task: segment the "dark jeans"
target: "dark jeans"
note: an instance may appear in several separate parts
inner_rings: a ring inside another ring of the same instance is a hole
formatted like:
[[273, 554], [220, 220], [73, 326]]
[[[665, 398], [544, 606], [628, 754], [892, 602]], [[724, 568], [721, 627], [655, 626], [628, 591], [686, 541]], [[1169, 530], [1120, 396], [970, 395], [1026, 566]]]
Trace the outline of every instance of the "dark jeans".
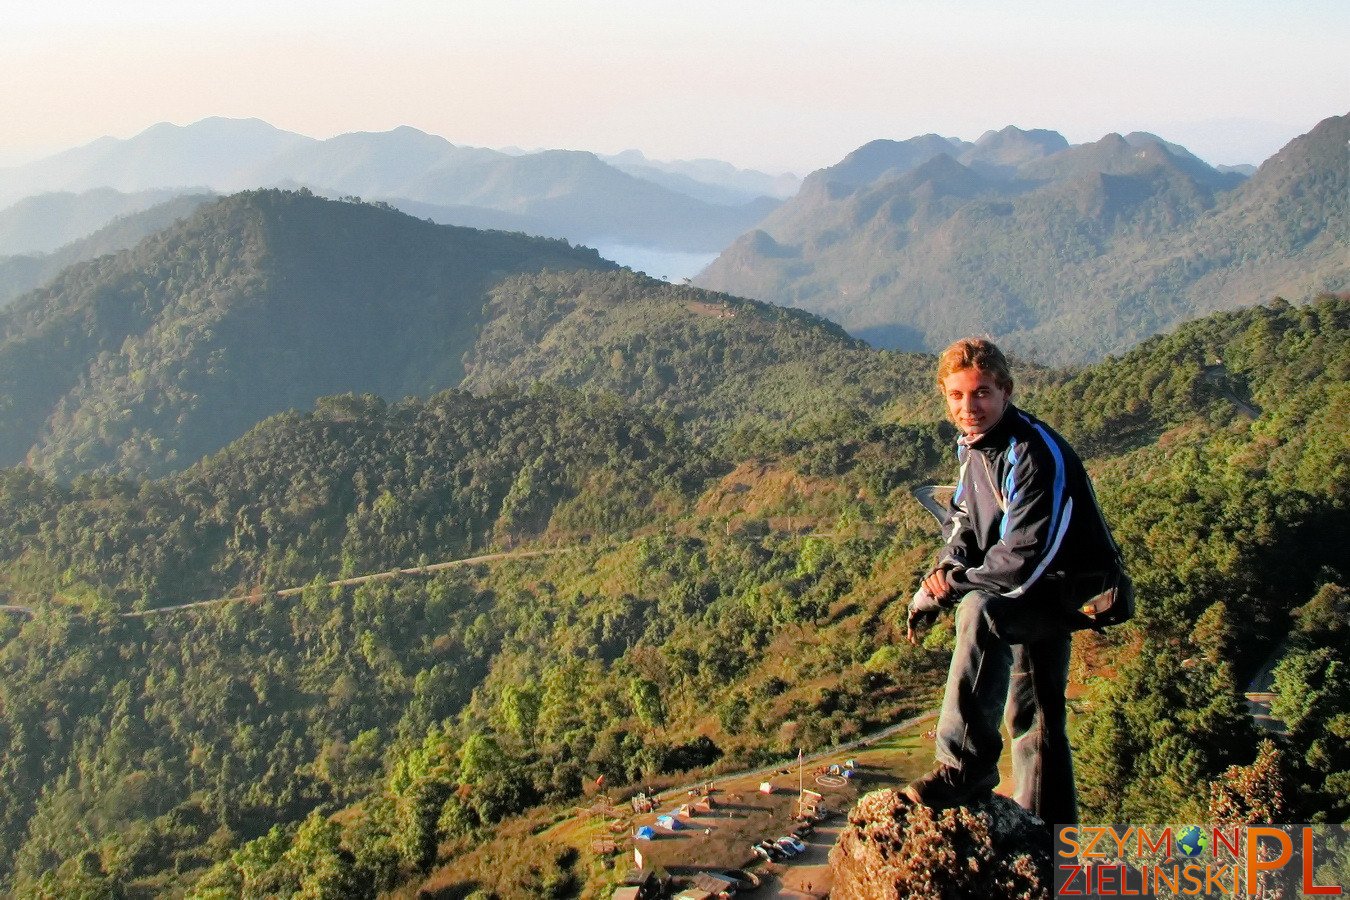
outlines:
[[1051, 591], [1012, 599], [979, 591], [966, 594], [956, 607], [956, 640], [937, 730], [936, 751], [938, 762], [975, 773], [995, 768], [1002, 749], [1000, 717], [1005, 720], [1012, 738], [1014, 800], [1052, 826], [1077, 823], [1076, 794], [1066, 724], [1065, 692], [1067, 686], [1071, 641], [1058, 596]]

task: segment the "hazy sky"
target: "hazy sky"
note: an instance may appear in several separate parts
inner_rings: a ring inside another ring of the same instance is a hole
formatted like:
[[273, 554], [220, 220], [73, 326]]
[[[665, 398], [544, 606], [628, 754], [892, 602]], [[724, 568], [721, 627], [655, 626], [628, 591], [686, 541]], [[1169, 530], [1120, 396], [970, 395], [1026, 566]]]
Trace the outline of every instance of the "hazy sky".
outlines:
[[1057, 129], [1074, 142], [1094, 140], [1111, 131], [1149, 130], [1181, 143], [1213, 163], [1258, 162], [1325, 117], [1350, 112], [1350, 68], [1343, 63], [1350, 37], [1348, 0], [1136, 0], [1132, 2], [926, 2], [767, 0], [426, 0], [293, 2], [289, 0], [0, 0], [0, 164], [17, 162], [104, 136], [128, 137], [157, 122], [189, 123], [209, 116], [254, 117], [314, 137], [411, 125], [464, 145], [583, 148], [609, 154], [633, 146], [660, 160], [709, 156], [759, 168], [805, 172], [831, 163], [866, 141], [932, 132], [969, 139], [1007, 124]]

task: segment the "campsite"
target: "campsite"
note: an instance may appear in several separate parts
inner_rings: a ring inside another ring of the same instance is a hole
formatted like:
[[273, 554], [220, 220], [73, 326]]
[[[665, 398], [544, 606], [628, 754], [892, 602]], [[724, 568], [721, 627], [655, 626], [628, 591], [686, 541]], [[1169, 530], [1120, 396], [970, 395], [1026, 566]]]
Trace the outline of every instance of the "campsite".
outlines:
[[[868, 745], [798, 761], [691, 785], [659, 786], [650, 793], [644, 789], [623, 800], [618, 790], [541, 835], [556, 841], [589, 842], [590, 852], [605, 858], [618, 897], [676, 896], [696, 900], [715, 895], [698, 890], [694, 882], [699, 873], [746, 869], [762, 879], [755, 897], [821, 897], [829, 891], [828, 856], [853, 804], [864, 792], [901, 786], [927, 766], [933, 748], [925, 733], [932, 726], [931, 716], [921, 718], [899, 732]], [[798, 856], [767, 861], [753, 851], [753, 845], [796, 833], [806, 850]], [[801, 815], [803, 802], [817, 810], [816, 821], [807, 829]], [[648, 885], [640, 895], [631, 892], [640, 882]]]

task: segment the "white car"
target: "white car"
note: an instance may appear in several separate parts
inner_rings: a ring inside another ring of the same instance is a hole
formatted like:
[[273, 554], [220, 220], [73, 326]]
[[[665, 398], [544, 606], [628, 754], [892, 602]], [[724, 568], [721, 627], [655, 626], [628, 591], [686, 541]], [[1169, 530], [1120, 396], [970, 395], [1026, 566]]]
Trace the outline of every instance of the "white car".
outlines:
[[787, 856], [787, 851], [777, 844], [768, 840], [764, 840], [752, 846], [753, 852], [767, 861], [777, 861]]
[[784, 836], [777, 839], [775, 843], [780, 847], [790, 856], [800, 855], [806, 851], [806, 845], [796, 838], [789, 836]]

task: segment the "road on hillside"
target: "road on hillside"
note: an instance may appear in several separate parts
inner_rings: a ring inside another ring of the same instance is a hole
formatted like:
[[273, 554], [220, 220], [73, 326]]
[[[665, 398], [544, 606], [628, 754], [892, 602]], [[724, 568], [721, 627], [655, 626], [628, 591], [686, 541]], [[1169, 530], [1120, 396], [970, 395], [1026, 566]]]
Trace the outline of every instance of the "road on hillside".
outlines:
[[949, 509], [945, 504], [937, 499], [937, 492], [953, 492], [956, 487], [948, 485], [922, 485], [912, 489], [911, 493], [920, 504], [937, 520], [939, 524], [945, 527], [949, 517]]
[[[553, 549], [506, 551], [447, 561], [415, 567], [404, 568], [325, 582], [322, 587], [343, 587], [406, 576], [425, 575], [456, 567], [512, 559], [572, 552], [580, 548], [571, 547]], [[214, 606], [224, 604], [259, 600], [267, 596], [286, 598], [300, 595], [309, 585], [271, 591], [261, 591], [256, 593], [191, 602], [122, 613], [122, 618], [141, 618], [170, 612]], [[30, 607], [0, 604], [0, 613], [8, 613], [33, 617], [36, 612]]]
[[936, 712], [928, 712], [908, 719], [863, 736], [855, 740], [803, 756], [798, 760], [793, 758], [754, 769], [728, 773], [722, 773], [702, 779], [697, 782], [674, 787], [658, 792], [655, 798], [660, 801], [668, 801], [677, 797], [687, 796], [691, 790], [697, 790], [702, 786], [711, 782], [754, 777], [816, 762], [841, 755], [888, 738], [925, 720], [936, 717]]
[[1205, 380], [1219, 388], [1221, 394], [1240, 410], [1252, 419], [1260, 418], [1261, 411], [1249, 402], [1237, 396], [1227, 385], [1228, 372], [1224, 364], [1221, 363], [1204, 367], [1202, 374]]
[[1273, 687], [1273, 671], [1288, 651], [1287, 640], [1279, 645], [1248, 685], [1245, 692], [1248, 710], [1256, 725], [1266, 730], [1283, 735], [1287, 730], [1283, 722], [1274, 716], [1271, 711], [1271, 705], [1276, 696]]
[[[406, 576], [425, 575], [456, 567], [509, 559], [523, 558], [572, 552], [579, 548], [571, 547], [554, 549], [506, 551], [447, 561], [415, 567], [398, 569], [330, 581], [323, 584], [326, 588], [351, 586]], [[261, 599], [266, 596], [285, 598], [296, 596], [312, 585], [305, 585], [273, 591], [265, 591], [252, 594], [206, 600], [123, 613], [123, 618], [142, 618], [169, 612]]]

